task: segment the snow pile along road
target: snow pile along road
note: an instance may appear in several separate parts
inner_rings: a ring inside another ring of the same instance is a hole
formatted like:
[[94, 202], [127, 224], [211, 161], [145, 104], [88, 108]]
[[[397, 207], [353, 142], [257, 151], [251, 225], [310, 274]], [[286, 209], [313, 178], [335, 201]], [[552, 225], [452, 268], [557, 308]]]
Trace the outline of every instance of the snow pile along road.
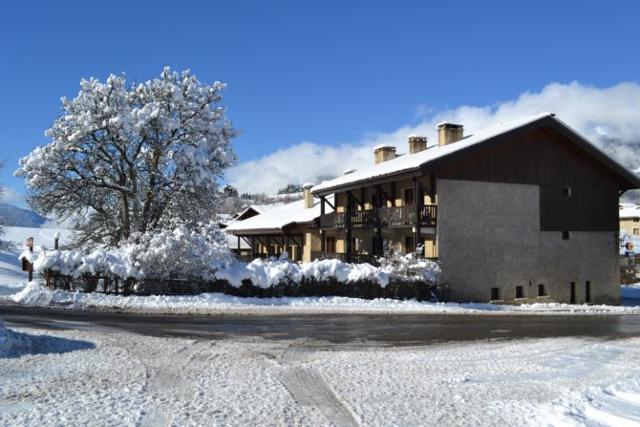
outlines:
[[30, 346], [30, 342], [25, 334], [16, 333], [5, 327], [4, 323], [0, 319], [0, 358], [12, 356]]
[[463, 314], [598, 314], [640, 314], [640, 306], [629, 307], [600, 305], [575, 305], [551, 303], [514, 306], [477, 303], [434, 303], [411, 300], [376, 299], [371, 300], [343, 297], [292, 297], [270, 298], [243, 298], [217, 293], [207, 293], [191, 296], [126, 296], [51, 290], [35, 282], [31, 282], [23, 291], [7, 298], [19, 304], [37, 306], [52, 306], [70, 309], [98, 309], [109, 310], [114, 309], [134, 312], [200, 314], [235, 313], [319, 312], [394, 313], [398, 312], [436, 314], [440, 313]]

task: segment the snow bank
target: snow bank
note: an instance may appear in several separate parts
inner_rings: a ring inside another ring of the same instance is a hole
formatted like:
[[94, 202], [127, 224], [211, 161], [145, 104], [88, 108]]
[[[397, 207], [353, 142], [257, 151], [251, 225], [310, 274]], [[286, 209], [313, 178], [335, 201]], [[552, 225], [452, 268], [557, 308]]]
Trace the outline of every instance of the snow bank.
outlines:
[[6, 328], [2, 320], [0, 320], [0, 358], [8, 357], [15, 353], [19, 350], [24, 348], [30, 345], [29, 341], [24, 334], [18, 334]]
[[473, 303], [434, 303], [411, 300], [377, 299], [369, 300], [344, 297], [287, 297], [273, 298], [237, 297], [219, 293], [204, 293], [199, 295], [179, 296], [125, 296], [51, 290], [35, 282], [31, 282], [20, 292], [10, 297], [14, 302], [26, 305], [39, 306], [53, 306], [62, 308], [83, 310], [87, 309], [120, 310], [135, 312], [185, 314], [231, 314], [258, 313], [262, 314], [296, 312], [376, 313], [463, 314], [640, 314], [640, 306], [630, 307], [598, 305], [537, 304], [514, 306]]

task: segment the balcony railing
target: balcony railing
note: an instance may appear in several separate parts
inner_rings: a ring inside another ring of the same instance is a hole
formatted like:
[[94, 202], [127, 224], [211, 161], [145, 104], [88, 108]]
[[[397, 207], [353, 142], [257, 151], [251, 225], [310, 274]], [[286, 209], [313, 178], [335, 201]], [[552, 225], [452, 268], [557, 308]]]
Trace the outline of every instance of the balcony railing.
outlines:
[[350, 219], [350, 223], [352, 228], [372, 228], [376, 226], [377, 222], [376, 211], [374, 210], [359, 210], [351, 213]]
[[[425, 205], [420, 207], [416, 212], [416, 206], [392, 207], [379, 208], [374, 210], [361, 210], [352, 212], [350, 218], [350, 226], [355, 229], [360, 228], [371, 228], [379, 226], [383, 228], [411, 227], [415, 226], [417, 222], [420, 227], [435, 227], [437, 222], [437, 205]], [[346, 227], [346, 214], [333, 212], [320, 216], [320, 227], [324, 229], [342, 229]], [[419, 221], [416, 221], [416, 214], [419, 214]]]
[[348, 261], [345, 253], [326, 252], [318, 251], [311, 251], [311, 260], [337, 259], [344, 262], [357, 263], [368, 263], [374, 265], [378, 265], [377, 257], [373, 255], [368, 254], [354, 253], [350, 254]]

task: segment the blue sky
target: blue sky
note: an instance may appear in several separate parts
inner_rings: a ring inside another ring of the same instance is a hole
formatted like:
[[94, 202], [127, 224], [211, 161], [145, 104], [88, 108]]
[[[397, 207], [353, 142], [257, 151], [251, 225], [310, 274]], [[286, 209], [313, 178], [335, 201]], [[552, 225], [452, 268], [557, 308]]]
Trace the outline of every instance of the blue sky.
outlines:
[[5, 2], [0, 8], [0, 94], [0, 156], [7, 165], [0, 178], [5, 185], [22, 193], [22, 181], [11, 176], [19, 158], [46, 141], [43, 132], [60, 112], [59, 97], [76, 95], [80, 78], [93, 76], [103, 79], [110, 73], [124, 73], [132, 80], [145, 80], [157, 75], [165, 64], [177, 69], [189, 68], [203, 81], [221, 80], [229, 84], [224, 97], [230, 119], [243, 132], [234, 143], [241, 162], [259, 159], [275, 151], [310, 141], [318, 151], [360, 142], [370, 134], [393, 134], [399, 129], [416, 126], [442, 111], [454, 111], [463, 105], [491, 107], [516, 99], [527, 91], [539, 94], [553, 81], [565, 85], [576, 80], [586, 87], [609, 88], [621, 82], [637, 82], [640, 68], [638, 16], [640, 9], [638, 2], [508, 2], [287, 2], [117, 2], [19, 2]]

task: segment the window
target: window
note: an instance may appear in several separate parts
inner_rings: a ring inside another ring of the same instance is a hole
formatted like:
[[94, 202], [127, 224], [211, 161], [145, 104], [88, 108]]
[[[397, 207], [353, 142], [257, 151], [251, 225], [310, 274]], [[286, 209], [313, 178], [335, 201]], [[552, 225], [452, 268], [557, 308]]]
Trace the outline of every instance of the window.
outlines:
[[498, 287], [495, 287], [491, 288], [491, 301], [496, 301], [501, 299], [500, 296], [500, 288]]
[[412, 236], [406, 236], [405, 239], [405, 253], [409, 253], [414, 251], [415, 250], [415, 246], [414, 237]]
[[570, 238], [570, 232], [568, 231], [562, 231], [562, 240], [569, 240]]
[[336, 238], [332, 236], [328, 236], [326, 237], [325, 246], [325, 250], [326, 252], [335, 253], [336, 251]]
[[591, 301], [591, 286], [590, 281], [586, 281], [585, 284], [585, 301], [586, 303], [590, 303]]
[[404, 205], [406, 206], [410, 206], [414, 205], [415, 200], [414, 196], [414, 192], [412, 188], [410, 188], [404, 190]]
[[516, 294], [515, 298], [517, 299], [521, 299], [524, 298], [524, 287], [522, 286], [516, 286]]
[[633, 218], [633, 222], [640, 222], [640, 218]]
[[575, 304], [576, 302], [576, 289], [575, 282], [571, 282], [570, 285], [570, 304]]
[[545, 285], [543, 284], [538, 284], [538, 297], [542, 297], [547, 296], [546, 290], [545, 289]]
[[638, 228], [634, 228], [633, 230], [633, 234], [636, 235], [640, 235], [640, 229]]
[[566, 197], [571, 197], [572, 193], [572, 188], [568, 186], [566, 187], [562, 187], [562, 195]]

